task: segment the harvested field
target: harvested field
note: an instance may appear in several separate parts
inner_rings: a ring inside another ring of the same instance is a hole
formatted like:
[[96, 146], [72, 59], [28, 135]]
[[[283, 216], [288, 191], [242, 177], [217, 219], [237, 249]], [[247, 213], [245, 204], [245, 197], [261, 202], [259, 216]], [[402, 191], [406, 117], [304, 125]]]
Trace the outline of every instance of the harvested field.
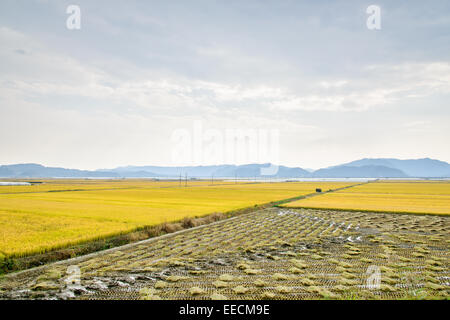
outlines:
[[[319, 299], [428, 299], [450, 297], [450, 269], [449, 248], [450, 216], [417, 215], [301, 209], [269, 208], [200, 227], [60, 263], [5, 276], [0, 283], [0, 297], [4, 299], [36, 298], [41, 299], [57, 298], [62, 299]], [[376, 283], [378, 273], [381, 283]]]

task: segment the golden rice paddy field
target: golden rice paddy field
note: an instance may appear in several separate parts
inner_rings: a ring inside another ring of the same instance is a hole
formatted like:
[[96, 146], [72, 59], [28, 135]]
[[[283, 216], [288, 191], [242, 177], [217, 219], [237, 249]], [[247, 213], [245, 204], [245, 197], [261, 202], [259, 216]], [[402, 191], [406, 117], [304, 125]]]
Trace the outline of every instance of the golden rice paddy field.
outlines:
[[313, 193], [317, 186], [325, 190], [344, 187], [353, 184], [333, 182], [245, 183], [215, 181], [212, 186], [210, 181], [188, 181], [187, 187], [177, 181], [153, 181], [137, 180], [42, 180], [43, 183], [30, 186], [0, 186], [0, 256], [21, 256], [45, 251], [117, 234], [129, 232], [138, 228], [178, 220], [187, 217], [200, 216], [216, 212], [224, 212]]
[[446, 215], [450, 214], [450, 182], [446, 181], [415, 181], [411, 182], [401, 181], [378, 181], [338, 191], [291, 202], [284, 206], [291, 207], [334, 209], [371, 211], [414, 213], [425, 213]]

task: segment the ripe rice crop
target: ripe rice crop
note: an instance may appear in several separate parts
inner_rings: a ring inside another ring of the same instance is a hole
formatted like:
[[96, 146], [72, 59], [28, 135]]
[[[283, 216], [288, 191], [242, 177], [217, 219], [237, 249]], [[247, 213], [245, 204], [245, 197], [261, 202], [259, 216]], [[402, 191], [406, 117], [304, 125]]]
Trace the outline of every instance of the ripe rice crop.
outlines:
[[432, 181], [394, 182], [382, 181], [380, 182], [370, 183], [323, 195], [304, 199], [292, 202], [285, 205], [287, 207], [321, 208], [334, 209], [356, 210], [413, 213], [450, 214], [450, 182]]
[[150, 226], [182, 219], [186, 217], [196, 217], [218, 212], [226, 212], [307, 194], [314, 192], [316, 187], [327, 189], [344, 187], [352, 183], [305, 182], [275, 183], [237, 183], [229, 181], [215, 181], [213, 185], [208, 181], [187, 181], [188, 188], [183, 180], [180, 187], [179, 181], [119, 180], [56, 180], [43, 180], [44, 183], [30, 186], [8, 186], [0, 187], [0, 254], [7, 256], [20, 256], [42, 252], [83, 242], [132, 231], [145, 226]]

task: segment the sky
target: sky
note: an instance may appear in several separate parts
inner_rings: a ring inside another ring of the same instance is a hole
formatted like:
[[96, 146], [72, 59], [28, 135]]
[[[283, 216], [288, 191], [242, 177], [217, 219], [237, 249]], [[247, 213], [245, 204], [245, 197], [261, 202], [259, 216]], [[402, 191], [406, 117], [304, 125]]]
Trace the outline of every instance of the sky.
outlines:
[[[363, 158], [393, 157], [403, 159], [428, 157], [450, 162], [450, 2], [446, 0], [418, 1], [325, 1], [275, 0], [105, 1], [1, 0], [0, 8], [0, 164], [31, 163], [82, 169], [110, 168], [129, 165], [196, 165], [265, 162], [315, 169]], [[371, 5], [380, 7], [380, 29], [369, 29], [367, 8]], [[68, 5], [77, 5], [80, 10], [80, 29], [67, 28], [67, 20], [74, 21]], [[236, 145], [226, 144], [229, 131], [234, 140]]]

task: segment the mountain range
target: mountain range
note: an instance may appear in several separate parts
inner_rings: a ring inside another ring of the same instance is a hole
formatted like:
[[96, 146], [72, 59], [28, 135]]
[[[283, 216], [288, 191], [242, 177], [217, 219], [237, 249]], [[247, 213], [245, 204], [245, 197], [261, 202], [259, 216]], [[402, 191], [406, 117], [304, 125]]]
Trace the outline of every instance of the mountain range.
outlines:
[[48, 167], [38, 164], [24, 164], [0, 165], [0, 177], [7, 178], [47, 178], [51, 177], [68, 178], [104, 178], [108, 177], [118, 178], [161, 177], [174, 178], [179, 176], [192, 178], [231, 177], [243, 178], [266, 177], [289, 178], [410, 178], [433, 178], [450, 177], [450, 164], [446, 162], [427, 158], [410, 160], [402, 160], [390, 158], [382, 158], [370, 159], [366, 158], [347, 163], [317, 170], [303, 169], [299, 167], [273, 166], [269, 164], [225, 165], [172, 167], [158, 166], [129, 166], [110, 169], [88, 170], [68, 169], [56, 167]]

